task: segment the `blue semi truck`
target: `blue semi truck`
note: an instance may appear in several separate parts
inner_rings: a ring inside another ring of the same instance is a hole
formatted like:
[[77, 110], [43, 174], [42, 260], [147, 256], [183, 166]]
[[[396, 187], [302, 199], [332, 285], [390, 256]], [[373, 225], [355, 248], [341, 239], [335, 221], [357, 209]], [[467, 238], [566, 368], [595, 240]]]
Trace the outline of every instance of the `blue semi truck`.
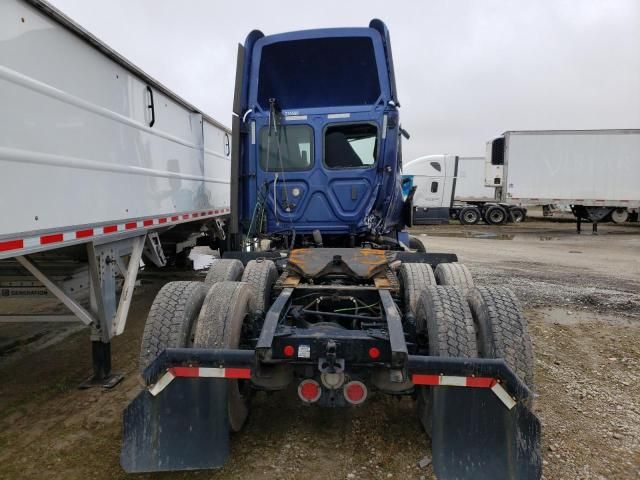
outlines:
[[416, 421], [421, 421], [432, 440], [434, 470], [439, 479], [540, 479], [540, 423], [532, 412], [533, 360], [527, 325], [513, 294], [505, 288], [476, 286], [467, 268], [452, 254], [412, 251], [407, 227], [411, 225], [411, 193], [402, 196], [401, 140], [408, 136], [401, 127], [389, 32], [381, 20], [372, 20], [368, 27], [310, 30], [267, 36], [253, 30], [239, 49], [233, 123], [231, 218], [223, 257], [212, 265], [205, 282], [170, 282], [158, 294], [147, 318], [140, 356], [140, 369], [147, 386], [125, 410], [121, 465], [129, 472], [215, 468], [223, 466], [229, 453], [230, 432], [241, 430], [250, 412], [252, 395], [257, 391], [287, 390], [312, 407], [350, 407], [365, 404], [372, 395], [411, 396], [416, 402]]

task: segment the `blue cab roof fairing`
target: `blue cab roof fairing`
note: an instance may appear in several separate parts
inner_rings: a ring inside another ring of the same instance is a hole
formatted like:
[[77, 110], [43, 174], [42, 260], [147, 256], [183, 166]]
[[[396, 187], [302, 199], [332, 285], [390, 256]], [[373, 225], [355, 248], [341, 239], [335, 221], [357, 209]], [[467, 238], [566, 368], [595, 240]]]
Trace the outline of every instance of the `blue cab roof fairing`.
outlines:
[[332, 108], [350, 106], [374, 105], [381, 102], [385, 103], [392, 98], [384, 43], [378, 30], [371, 28], [341, 28], [292, 32], [259, 38], [253, 37], [247, 46], [251, 48], [249, 74], [251, 81], [248, 94], [248, 104], [267, 110], [270, 98], [275, 98], [281, 109]]

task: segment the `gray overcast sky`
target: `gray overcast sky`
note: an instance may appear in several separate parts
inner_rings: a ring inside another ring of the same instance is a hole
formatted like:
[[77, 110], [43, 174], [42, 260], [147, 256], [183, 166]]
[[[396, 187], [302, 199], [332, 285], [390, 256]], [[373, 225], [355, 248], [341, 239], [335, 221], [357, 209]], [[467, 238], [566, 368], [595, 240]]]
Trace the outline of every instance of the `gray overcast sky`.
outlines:
[[403, 126], [413, 135], [404, 147], [405, 161], [423, 154], [450, 153], [465, 155], [484, 155], [484, 142], [508, 129], [544, 129], [640, 128], [640, 0], [494, 0], [366, 1], [326, 0], [322, 2], [287, 1], [127, 0], [50, 0], [53, 4], [162, 83], [225, 124], [230, 125], [236, 49], [250, 30], [257, 28], [268, 34], [312, 28], [368, 25], [370, 18], [380, 18], [388, 24], [391, 34]]

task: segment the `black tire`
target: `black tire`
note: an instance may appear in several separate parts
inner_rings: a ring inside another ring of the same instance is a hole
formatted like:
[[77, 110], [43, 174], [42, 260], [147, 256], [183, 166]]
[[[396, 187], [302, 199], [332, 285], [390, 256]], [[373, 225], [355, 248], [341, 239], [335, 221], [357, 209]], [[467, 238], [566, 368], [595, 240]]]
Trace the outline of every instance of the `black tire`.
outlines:
[[506, 223], [508, 217], [506, 210], [502, 206], [498, 205], [493, 205], [488, 207], [485, 211], [484, 215], [484, 219], [487, 224], [494, 225], [501, 225]]
[[518, 301], [512, 291], [503, 287], [476, 287], [468, 294], [468, 300], [476, 328], [480, 356], [484, 358], [502, 358], [532, 391], [534, 384], [534, 365], [531, 341], [526, 320], [523, 315]]
[[480, 222], [481, 216], [480, 210], [476, 207], [469, 206], [467, 207], [463, 207], [460, 211], [458, 216], [461, 224], [466, 225], [474, 225]]
[[271, 300], [272, 288], [278, 277], [277, 268], [272, 260], [252, 260], [247, 263], [242, 276], [242, 282], [248, 283], [254, 287], [256, 295], [255, 300], [255, 310], [261, 310], [266, 314], [271, 304]]
[[411, 313], [415, 315], [416, 311], [416, 305], [420, 294], [426, 286], [436, 285], [435, 277], [432, 269], [429, 264], [421, 263], [402, 263], [399, 270], [399, 277], [402, 287], [404, 303], [404, 309], [405, 313]]
[[165, 348], [174, 348], [187, 347], [192, 344], [194, 327], [206, 294], [206, 287], [202, 282], [176, 281], [165, 284], [157, 294], [151, 307], [146, 321], [142, 338], [139, 361], [139, 367], [141, 374]]
[[421, 253], [425, 253], [426, 249], [424, 243], [418, 238], [414, 236], [410, 236], [409, 239], [409, 245], [410, 249], [414, 250]]
[[[215, 283], [208, 291], [201, 310], [195, 330], [194, 347], [199, 348], [239, 348], [241, 344], [243, 323], [248, 314], [255, 310], [254, 300], [255, 296], [253, 288], [247, 283], [226, 281]], [[234, 432], [240, 431], [246, 421], [249, 411], [249, 395], [250, 387], [247, 382], [242, 382], [238, 380], [228, 380], [228, 409], [230, 430]]]
[[[460, 289], [454, 286], [428, 286], [421, 294], [417, 304], [416, 323], [416, 328], [419, 334], [426, 334], [428, 341], [428, 354], [434, 356], [472, 358], [477, 357], [477, 345], [473, 319], [466, 300]], [[431, 389], [427, 387], [418, 387], [416, 392], [418, 415], [427, 433], [431, 435], [432, 420], [431, 415], [432, 408]]]
[[473, 279], [470, 270], [463, 264], [455, 262], [453, 263], [442, 263], [437, 266], [434, 272], [435, 277], [438, 285], [449, 285], [456, 286], [462, 289], [463, 293], [474, 287]]
[[510, 208], [511, 217], [514, 223], [520, 223], [524, 221], [526, 217], [526, 213], [524, 209], [519, 207], [514, 207]]
[[239, 281], [242, 277], [244, 270], [244, 266], [240, 260], [234, 259], [216, 259], [210, 267], [205, 280], [205, 284], [209, 287], [215, 283], [226, 281]]

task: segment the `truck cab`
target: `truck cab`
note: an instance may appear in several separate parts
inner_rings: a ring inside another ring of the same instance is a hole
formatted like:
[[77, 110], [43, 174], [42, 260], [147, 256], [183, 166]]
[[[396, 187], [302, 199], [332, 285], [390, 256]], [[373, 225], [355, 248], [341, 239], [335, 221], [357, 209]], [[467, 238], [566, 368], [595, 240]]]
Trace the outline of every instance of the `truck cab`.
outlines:
[[267, 236], [287, 247], [294, 242], [299, 245], [309, 242], [314, 232], [323, 236], [325, 246], [356, 246], [371, 235], [395, 235], [403, 226], [402, 215], [400, 125], [389, 34], [382, 21], [373, 20], [367, 28], [342, 28], [301, 31], [267, 36], [258, 31], [251, 32], [240, 49], [241, 75], [237, 78], [234, 125], [241, 134], [234, 156], [238, 173], [231, 178], [239, 183], [232, 191], [232, 211], [237, 205], [237, 234], [251, 238]]

